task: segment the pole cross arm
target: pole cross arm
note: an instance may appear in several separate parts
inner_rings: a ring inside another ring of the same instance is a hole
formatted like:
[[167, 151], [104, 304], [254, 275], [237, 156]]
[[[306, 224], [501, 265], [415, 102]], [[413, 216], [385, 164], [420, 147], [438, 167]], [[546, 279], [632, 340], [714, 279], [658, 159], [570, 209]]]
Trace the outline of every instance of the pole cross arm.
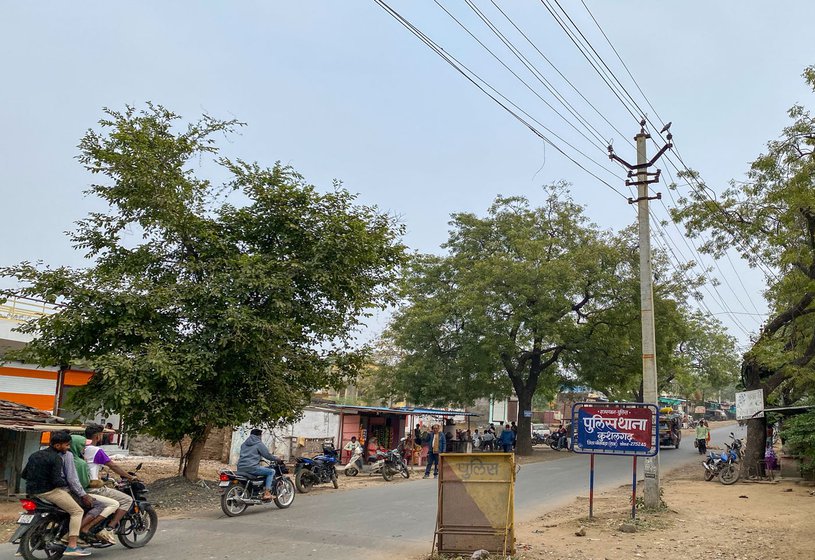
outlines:
[[639, 197], [635, 199], [628, 197], [628, 200], [627, 198], [629, 204], [634, 204], [639, 202], [643, 200], [661, 200], [662, 196], [661, 197], [661, 193], [657, 193], [656, 196], [651, 197], [647, 196]]

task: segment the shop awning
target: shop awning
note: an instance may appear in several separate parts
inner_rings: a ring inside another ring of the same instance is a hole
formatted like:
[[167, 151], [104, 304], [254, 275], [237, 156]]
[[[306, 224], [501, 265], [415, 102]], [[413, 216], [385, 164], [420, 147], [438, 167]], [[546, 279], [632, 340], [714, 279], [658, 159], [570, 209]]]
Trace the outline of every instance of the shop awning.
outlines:
[[449, 410], [429, 408], [403, 407], [402, 406], [400, 410], [404, 410], [411, 414], [421, 414], [426, 415], [447, 417], [450, 416], [456, 416], [477, 417], [482, 415], [476, 413], [456, 410]]

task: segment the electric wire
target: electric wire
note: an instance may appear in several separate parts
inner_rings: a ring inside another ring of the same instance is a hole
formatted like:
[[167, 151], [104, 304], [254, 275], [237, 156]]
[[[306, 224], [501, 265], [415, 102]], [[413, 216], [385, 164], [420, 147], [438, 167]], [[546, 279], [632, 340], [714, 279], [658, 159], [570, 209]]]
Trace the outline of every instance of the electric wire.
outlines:
[[[472, 0], [465, 0], [466, 4], [510, 51], [555, 98], [589, 133], [599, 140], [598, 147], [603, 151], [608, 142], [606, 138], [571, 104], [543, 74], [485, 14], [483, 11], [478, 8]], [[438, 0], [435, 0], [438, 5]]]
[[[420, 40], [429, 48], [487, 96], [537, 136], [550, 145], [570, 161], [585, 172], [593, 177], [609, 188], [621, 197], [627, 200], [627, 197], [615, 187], [581, 164], [520, 115], [511, 109], [508, 105], [512, 106], [538, 124], [548, 132], [579, 153], [603, 169], [613, 174], [606, 168], [567, 142], [543, 125], [534, 119], [481, 78], [457, 59], [442, 48], [389, 5], [383, 0], [374, 0], [382, 9]], [[486, 90], [479, 82], [493, 91], [495, 95]], [[501, 101], [498, 97], [505, 100], [506, 104]]]

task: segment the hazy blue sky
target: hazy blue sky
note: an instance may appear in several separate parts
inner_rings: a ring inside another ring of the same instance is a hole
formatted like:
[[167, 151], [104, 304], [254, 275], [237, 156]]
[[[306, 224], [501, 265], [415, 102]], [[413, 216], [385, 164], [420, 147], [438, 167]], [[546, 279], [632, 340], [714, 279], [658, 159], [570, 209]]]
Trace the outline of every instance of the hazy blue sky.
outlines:
[[[313, 183], [326, 189], [336, 177], [365, 201], [401, 216], [408, 228], [407, 243], [417, 251], [438, 251], [447, 234], [449, 214], [458, 211], [483, 212], [497, 193], [525, 195], [539, 202], [543, 184], [566, 179], [592, 219], [604, 227], [621, 228], [635, 217], [626, 202], [558, 154], [500, 109], [370, 1], [212, 2], [25, 2], [1, 0], [0, 47], [4, 53], [0, 97], [0, 184], [3, 196], [1, 264], [40, 259], [53, 264], [81, 264], [62, 233], [97, 203], [81, 195], [90, 179], [76, 161], [78, 139], [101, 117], [101, 108], [155, 101], [191, 119], [204, 112], [223, 118], [236, 117], [250, 125], [225, 145], [225, 152], [271, 165], [276, 159], [293, 165]], [[711, 187], [720, 191], [730, 178], [741, 178], [750, 163], [787, 122], [785, 112], [795, 101], [811, 105], [812, 98], [799, 76], [804, 67], [815, 62], [811, 25], [815, 18], [815, 3], [808, 1], [695, 1], [675, 2], [587, 0], [588, 4], [661, 116], [673, 122], [675, 140], [687, 164], [699, 170]], [[504, 70], [432, 1], [400, 1], [391, 4], [447, 49], [475, 69], [544, 124], [607, 166], [604, 152], [589, 145]], [[500, 4], [536, 44], [618, 129], [633, 137], [636, 123], [594, 73], [539, 1], [519, 0]], [[732, 284], [717, 288], [724, 302], [733, 312], [750, 313], [764, 309], [760, 294], [762, 277], [736, 263], [748, 292], [741, 288], [728, 262], [718, 272]], [[516, 33], [509, 36], [626, 158], [635, 158], [625, 141], [578, 99]], [[621, 79], [626, 75], [578, 1], [560, 1]], [[443, 2], [516, 69], [520, 67], [462, 2]], [[489, 1], [476, 1], [508, 34], [511, 30]], [[761, 317], [738, 315], [745, 330], [755, 329]], [[743, 342], [747, 338], [728, 315], [718, 315]], [[717, 295], [705, 298], [714, 314], [725, 311]], [[678, 248], [691, 255], [673, 227], [667, 228]], [[542, 86], [525, 72], [531, 86], [544, 93]]]

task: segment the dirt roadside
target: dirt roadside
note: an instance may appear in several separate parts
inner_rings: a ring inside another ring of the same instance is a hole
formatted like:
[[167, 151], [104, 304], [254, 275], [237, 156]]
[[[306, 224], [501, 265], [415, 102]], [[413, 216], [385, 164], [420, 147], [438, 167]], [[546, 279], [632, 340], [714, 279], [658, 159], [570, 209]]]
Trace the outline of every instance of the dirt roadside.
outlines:
[[[815, 556], [815, 534], [813, 522], [815, 515], [815, 489], [790, 480], [771, 483], [739, 482], [729, 487], [716, 481], [704, 482], [701, 464], [694, 464], [670, 472], [663, 480], [664, 499], [668, 508], [658, 514], [638, 510], [635, 533], [621, 532], [621, 525], [630, 523], [630, 485], [595, 496], [595, 519], [588, 521], [588, 499], [580, 496], [573, 504], [519, 525], [516, 529], [517, 558], [527, 559], [600, 560], [688, 558], [717, 558], [737, 560], [812, 560]], [[584, 528], [585, 536], [576, 535]]]

